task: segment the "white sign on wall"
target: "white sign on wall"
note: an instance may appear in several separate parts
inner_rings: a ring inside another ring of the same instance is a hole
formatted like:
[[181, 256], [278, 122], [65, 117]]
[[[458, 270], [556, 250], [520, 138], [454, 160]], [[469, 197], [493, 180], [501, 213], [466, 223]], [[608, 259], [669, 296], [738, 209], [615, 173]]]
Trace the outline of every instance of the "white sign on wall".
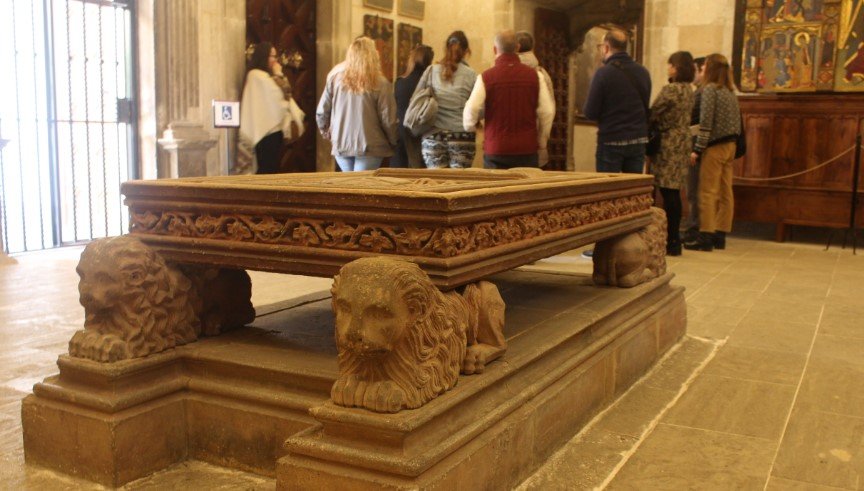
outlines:
[[226, 101], [212, 100], [213, 112], [213, 124], [215, 128], [234, 128], [240, 126], [240, 103], [236, 101]]

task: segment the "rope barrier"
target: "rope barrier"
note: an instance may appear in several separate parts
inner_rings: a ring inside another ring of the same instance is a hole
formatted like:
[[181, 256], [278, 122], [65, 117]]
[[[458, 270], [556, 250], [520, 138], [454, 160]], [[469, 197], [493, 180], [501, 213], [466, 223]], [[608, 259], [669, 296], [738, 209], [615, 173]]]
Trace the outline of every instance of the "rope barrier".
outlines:
[[734, 177], [735, 180], [748, 181], [775, 181], [800, 176], [819, 169], [830, 164], [856, 149], [854, 144], [853, 146], [844, 151], [832, 158], [816, 166], [806, 170], [787, 175], [767, 178]]

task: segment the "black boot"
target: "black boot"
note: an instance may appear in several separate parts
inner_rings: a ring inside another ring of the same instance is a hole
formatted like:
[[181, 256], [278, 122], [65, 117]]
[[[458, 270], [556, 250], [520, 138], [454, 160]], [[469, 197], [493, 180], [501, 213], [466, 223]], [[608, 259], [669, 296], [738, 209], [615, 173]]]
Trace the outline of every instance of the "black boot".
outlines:
[[724, 250], [726, 245], [726, 233], [718, 231], [713, 234], [713, 248], [720, 250]]
[[697, 228], [688, 228], [682, 235], [681, 239], [684, 243], [689, 242], [695, 241], [697, 239], [699, 232]]
[[666, 250], [666, 255], [671, 256], [681, 256], [682, 252], [682, 245], [680, 241], [676, 241], [667, 243]]
[[710, 252], [714, 249], [713, 242], [713, 234], [706, 232], [700, 232], [696, 239], [694, 241], [686, 242], [684, 244], [684, 248], [690, 250], [694, 250]]

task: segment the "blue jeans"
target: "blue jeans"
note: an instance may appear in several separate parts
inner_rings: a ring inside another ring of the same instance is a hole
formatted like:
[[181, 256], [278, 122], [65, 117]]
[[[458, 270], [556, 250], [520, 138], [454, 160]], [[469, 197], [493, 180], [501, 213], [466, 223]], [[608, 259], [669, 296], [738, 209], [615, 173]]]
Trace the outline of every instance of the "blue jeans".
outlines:
[[645, 144], [617, 145], [610, 145], [598, 143], [596, 154], [596, 168], [597, 172], [611, 173], [634, 173], [639, 174], [643, 173], [645, 158]]
[[375, 170], [379, 168], [383, 160], [383, 157], [355, 157], [335, 156], [337, 163], [342, 171], [345, 172], [371, 170]]

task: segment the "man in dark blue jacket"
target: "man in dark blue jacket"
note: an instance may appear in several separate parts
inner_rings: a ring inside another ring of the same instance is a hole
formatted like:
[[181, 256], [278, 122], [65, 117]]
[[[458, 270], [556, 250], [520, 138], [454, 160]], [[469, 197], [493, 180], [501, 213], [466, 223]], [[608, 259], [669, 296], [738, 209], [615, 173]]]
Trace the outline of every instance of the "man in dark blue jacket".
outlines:
[[592, 80], [585, 106], [583, 111], [587, 118], [598, 122], [598, 142], [596, 154], [596, 171], [603, 172], [642, 173], [645, 159], [645, 145], [648, 141], [647, 111], [651, 89], [650, 75], [644, 67], [634, 61], [627, 53], [627, 34], [619, 30], [610, 30], [604, 37], [604, 66], [598, 69]]

